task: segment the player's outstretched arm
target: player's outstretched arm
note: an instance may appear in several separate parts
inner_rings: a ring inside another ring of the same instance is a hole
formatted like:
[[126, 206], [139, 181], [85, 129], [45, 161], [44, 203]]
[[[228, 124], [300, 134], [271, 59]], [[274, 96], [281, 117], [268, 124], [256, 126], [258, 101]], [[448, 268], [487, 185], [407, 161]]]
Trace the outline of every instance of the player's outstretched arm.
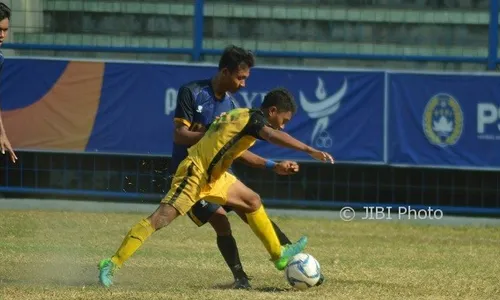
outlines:
[[282, 161], [278, 163], [274, 162], [275, 161], [268, 160], [248, 150], [247, 149], [237, 160], [251, 167], [264, 169], [263, 168], [271, 169], [275, 172], [280, 175], [289, 175], [297, 173], [299, 170], [299, 166], [296, 162], [290, 161]]
[[6, 151], [9, 152], [12, 162], [16, 162], [17, 158], [18, 159], [7, 137], [3, 124], [1, 116], [1, 110], [0, 112], [0, 149], [2, 154], [5, 154]]
[[315, 159], [322, 161], [334, 163], [334, 160], [332, 156], [326, 152], [321, 151], [313, 148], [305, 144], [294, 138], [285, 132], [277, 130], [267, 126], [264, 126], [259, 132], [260, 137], [265, 140], [276, 145], [289, 148], [307, 153], [308, 154]]
[[248, 150], [244, 151], [241, 156], [236, 159], [236, 161], [240, 162], [248, 166], [256, 168], [260, 168], [262, 169], [266, 168], [266, 164], [267, 160], [259, 155], [255, 154]]

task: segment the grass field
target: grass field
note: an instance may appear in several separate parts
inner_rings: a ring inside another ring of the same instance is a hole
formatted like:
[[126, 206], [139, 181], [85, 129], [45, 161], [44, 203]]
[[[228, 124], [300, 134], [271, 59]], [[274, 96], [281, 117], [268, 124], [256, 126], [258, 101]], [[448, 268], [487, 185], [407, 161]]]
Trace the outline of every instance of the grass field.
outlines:
[[252, 277], [253, 291], [236, 291], [225, 288], [232, 278], [216, 248], [214, 234], [208, 226], [197, 229], [187, 218], [180, 218], [169, 227], [155, 233], [115, 277], [115, 285], [109, 290], [97, 285], [97, 261], [113, 253], [130, 227], [142, 218], [143, 214], [81, 213], [72, 212], [0, 211], [0, 299], [219, 299], [489, 299], [496, 299], [500, 294], [500, 227], [454, 227], [404, 224], [370, 221], [358, 221], [348, 222], [317, 219], [273, 218], [294, 241], [304, 232], [311, 238], [307, 251], [317, 258], [327, 279], [323, 286], [303, 292], [290, 290], [282, 274], [273, 268], [263, 247], [247, 226], [231, 214], [233, 229], [247, 273]]

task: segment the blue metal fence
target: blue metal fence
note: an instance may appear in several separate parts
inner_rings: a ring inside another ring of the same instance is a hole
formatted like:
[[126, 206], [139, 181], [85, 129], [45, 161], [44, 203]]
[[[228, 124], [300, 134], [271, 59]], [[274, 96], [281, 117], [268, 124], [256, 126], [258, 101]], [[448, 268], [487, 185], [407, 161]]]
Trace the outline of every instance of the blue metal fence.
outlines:
[[499, 60], [498, 57], [498, 20], [499, 22], [498, 15], [499, 9], [498, 4], [498, 0], [490, 0], [490, 16], [488, 34], [489, 45], [488, 50], [488, 70], [495, 70]]
[[[327, 165], [303, 163], [299, 174], [291, 176], [279, 176], [271, 172], [246, 167], [236, 163], [234, 169], [239, 178], [248, 186], [258, 192], [268, 206], [330, 209], [348, 206], [361, 209], [365, 206], [393, 207], [404, 206], [416, 209], [440, 209], [445, 213], [461, 213], [483, 215], [500, 215], [500, 173], [481, 170], [476, 171], [412, 168], [396, 168], [388, 166], [375, 166], [340, 164], [332, 168]], [[10, 163], [7, 156], [0, 157], [0, 192], [51, 197], [72, 197], [86, 199], [112, 200], [157, 203], [169, 188], [165, 176], [169, 158], [114, 155], [22, 152], [18, 152], [20, 160], [15, 164]]]

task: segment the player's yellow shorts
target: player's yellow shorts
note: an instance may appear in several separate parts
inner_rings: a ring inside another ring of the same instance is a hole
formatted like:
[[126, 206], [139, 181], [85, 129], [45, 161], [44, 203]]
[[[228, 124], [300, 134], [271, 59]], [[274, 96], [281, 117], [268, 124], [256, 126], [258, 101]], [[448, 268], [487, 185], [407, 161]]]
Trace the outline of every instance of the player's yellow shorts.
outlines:
[[229, 187], [237, 181], [235, 176], [226, 171], [220, 178], [213, 182], [207, 184], [206, 175], [206, 171], [199, 168], [189, 159], [185, 159], [178, 167], [176, 173], [173, 178], [170, 190], [167, 194], [161, 201], [161, 203], [166, 203], [173, 206], [182, 215], [186, 215], [195, 203], [202, 199], [209, 202], [224, 205], [227, 203], [227, 194]]

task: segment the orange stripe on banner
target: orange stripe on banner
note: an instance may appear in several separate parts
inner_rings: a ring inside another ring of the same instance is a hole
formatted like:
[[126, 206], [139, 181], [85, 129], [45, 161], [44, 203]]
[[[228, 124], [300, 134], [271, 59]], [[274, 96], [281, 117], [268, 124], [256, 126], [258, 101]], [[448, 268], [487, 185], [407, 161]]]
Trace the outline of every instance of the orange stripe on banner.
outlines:
[[63, 73], [51, 89], [38, 101], [27, 107], [2, 113], [5, 128], [8, 136], [14, 148], [66, 150], [84, 151], [91, 134], [99, 104], [104, 73], [105, 64], [96, 62], [70, 62]]

